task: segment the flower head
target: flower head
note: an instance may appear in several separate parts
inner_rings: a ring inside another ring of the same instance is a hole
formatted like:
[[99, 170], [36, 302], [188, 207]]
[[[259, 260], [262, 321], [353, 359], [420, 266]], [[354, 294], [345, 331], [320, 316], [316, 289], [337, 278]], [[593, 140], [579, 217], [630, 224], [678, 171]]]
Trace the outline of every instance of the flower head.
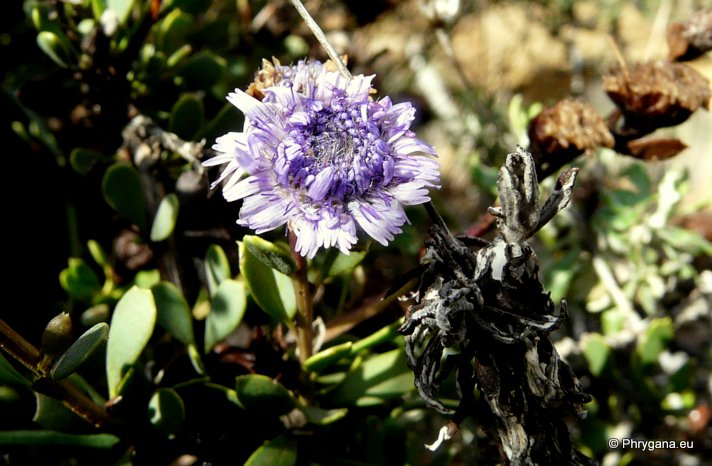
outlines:
[[296, 236], [296, 250], [310, 259], [320, 247], [336, 247], [346, 254], [357, 240], [357, 226], [385, 246], [408, 220], [402, 207], [429, 201], [428, 188], [436, 187], [440, 177], [433, 148], [421, 141], [409, 130], [415, 111], [410, 103], [393, 104], [388, 97], [372, 100], [371, 76], [361, 75], [347, 78], [318, 62], [301, 61], [295, 66], [276, 65], [270, 71], [270, 87], [260, 87], [261, 101], [238, 89], [227, 99], [246, 115], [243, 132], [232, 132], [218, 138], [213, 147], [219, 154], [204, 163], [209, 166], [227, 164], [214, 186], [226, 179], [222, 192], [227, 201], [244, 200], [237, 223], [262, 233], [286, 224]]

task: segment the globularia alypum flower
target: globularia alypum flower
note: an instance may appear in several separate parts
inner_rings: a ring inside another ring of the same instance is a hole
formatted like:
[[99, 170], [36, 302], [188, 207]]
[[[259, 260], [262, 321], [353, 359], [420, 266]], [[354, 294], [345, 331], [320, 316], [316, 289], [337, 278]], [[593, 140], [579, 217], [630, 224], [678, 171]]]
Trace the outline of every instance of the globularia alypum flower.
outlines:
[[246, 115], [243, 132], [231, 132], [218, 138], [213, 148], [218, 152], [217, 156], [205, 162], [207, 166], [227, 164], [214, 186], [224, 180], [223, 193], [227, 201], [244, 200], [237, 223], [261, 233], [285, 225], [297, 236], [296, 249], [304, 256], [312, 258], [319, 248], [336, 247], [346, 254], [357, 240], [357, 226], [381, 244], [387, 244], [407, 220], [403, 207], [429, 201], [428, 190], [439, 183], [438, 165], [433, 148], [416, 138], [410, 127], [415, 111], [410, 103], [393, 104], [388, 97], [373, 101], [371, 83], [373, 76], [360, 75], [347, 78], [316, 61], [301, 62], [294, 66], [282, 66], [277, 63], [271, 70], [270, 87], [260, 88], [261, 101], [240, 90], [228, 95], [228, 100]]

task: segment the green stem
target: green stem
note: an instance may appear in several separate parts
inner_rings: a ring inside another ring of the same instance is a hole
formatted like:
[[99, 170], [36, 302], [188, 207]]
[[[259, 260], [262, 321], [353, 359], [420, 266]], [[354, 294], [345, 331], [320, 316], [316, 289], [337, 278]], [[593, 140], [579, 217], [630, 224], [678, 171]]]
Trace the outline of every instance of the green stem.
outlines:
[[291, 277], [295, 291], [297, 308], [296, 322], [297, 344], [299, 352], [299, 358], [302, 363], [312, 355], [313, 351], [313, 301], [310, 286], [307, 275], [307, 261], [296, 250], [296, 235], [290, 231], [289, 238], [291, 254], [297, 265], [297, 269]]

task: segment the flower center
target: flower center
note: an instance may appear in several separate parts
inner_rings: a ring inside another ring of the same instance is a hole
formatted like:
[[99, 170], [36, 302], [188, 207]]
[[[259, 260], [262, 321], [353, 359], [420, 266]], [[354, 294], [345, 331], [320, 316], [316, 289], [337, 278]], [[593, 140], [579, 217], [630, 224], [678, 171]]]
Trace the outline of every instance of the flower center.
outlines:
[[284, 186], [305, 194], [311, 201], [342, 202], [356, 196], [361, 196], [374, 186], [385, 186], [393, 179], [394, 161], [388, 144], [382, 137], [380, 128], [383, 112], [378, 102], [349, 103], [344, 97], [334, 99], [328, 107], [318, 100], [308, 100], [303, 109], [292, 112], [288, 119], [287, 130], [288, 136], [279, 145], [275, 162], [278, 181]]

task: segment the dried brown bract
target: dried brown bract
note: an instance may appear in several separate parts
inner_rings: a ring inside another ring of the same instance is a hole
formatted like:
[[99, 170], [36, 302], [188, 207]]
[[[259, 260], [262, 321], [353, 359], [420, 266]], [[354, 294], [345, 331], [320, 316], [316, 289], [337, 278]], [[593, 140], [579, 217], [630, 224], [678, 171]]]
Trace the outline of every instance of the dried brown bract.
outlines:
[[281, 65], [280, 61], [276, 58], [273, 57], [272, 61], [265, 59], [262, 60], [262, 68], [256, 73], [254, 81], [251, 83], [246, 91], [247, 94], [261, 101], [264, 97], [263, 89], [272, 87], [281, 81], [283, 77], [281, 72], [278, 69]]
[[710, 85], [708, 80], [692, 68], [680, 63], [671, 63], [659, 61], [637, 64], [630, 67], [619, 66], [603, 77], [604, 90], [619, 108], [625, 119], [620, 132], [624, 134], [634, 133], [639, 137], [662, 127], [674, 126], [683, 122], [695, 111], [700, 108], [707, 108], [710, 100]]
[[712, 9], [705, 9], [695, 13], [685, 20], [672, 23], [669, 27], [667, 33], [667, 39], [669, 50], [669, 59], [673, 61], [683, 61], [692, 60], [709, 51], [712, 50]]
[[630, 141], [627, 144], [628, 154], [636, 158], [647, 161], [664, 160], [675, 156], [688, 147], [678, 139], [670, 138], [643, 138]]
[[571, 99], [565, 99], [554, 106], [544, 110], [531, 120], [528, 127], [529, 137], [537, 158], [537, 166], [546, 173], [550, 171], [546, 168], [551, 165], [555, 169], [584, 153], [591, 153], [599, 146], [611, 148], [614, 144], [614, 140], [604, 120], [590, 105]]

